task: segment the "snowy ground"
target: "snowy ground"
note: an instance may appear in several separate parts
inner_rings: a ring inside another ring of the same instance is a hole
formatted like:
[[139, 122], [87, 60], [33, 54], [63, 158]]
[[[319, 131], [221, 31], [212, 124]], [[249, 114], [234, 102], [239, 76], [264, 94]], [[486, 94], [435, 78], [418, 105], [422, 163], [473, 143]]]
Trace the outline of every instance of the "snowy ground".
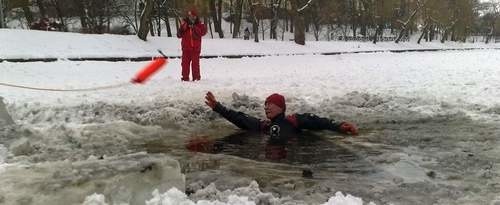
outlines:
[[[167, 67], [145, 85], [127, 85], [114, 89], [91, 92], [44, 92], [0, 87], [0, 93], [16, 125], [4, 126], [0, 131], [0, 161], [0, 172], [10, 173], [6, 167], [20, 164], [42, 170], [67, 160], [83, 163], [96, 157], [125, 156], [138, 152], [165, 154], [178, 160], [186, 180], [186, 190], [189, 200], [209, 199], [245, 204], [249, 201], [277, 204], [321, 204], [330, 200], [342, 200], [341, 196], [333, 197], [338, 190], [380, 204], [488, 204], [495, 200], [500, 190], [499, 126], [500, 114], [500, 50], [478, 50], [423, 53], [383, 53], [328, 56], [272, 56], [260, 58], [226, 59], [202, 59], [202, 81], [181, 83], [179, 59], [171, 59]], [[286, 146], [287, 154], [283, 159], [268, 159], [268, 146], [261, 136], [250, 136], [251, 140], [236, 145], [229, 143], [222, 153], [193, 153], [186, 150], [185, 143], [194, 138], [212, 139], [239, 139], [238, 130], [207, 109], [203, 102], [204, 94], [210, 90], [224, 104], [252, 115], [263, 117], [262, 102], [267, 95], [278, 92], [287, 96], [288, 112], [311, 112], [336, 119], [353, 121], [360, 126], [360, 136], [352, 138], [328, 132], [315, 133], [320, 139], [309, 143], [297, 142]], [[0, 58], [31, 57], [134, 56], [153, 55], [157, 48], [179, 54], [177, 39], [154, 39], [146, 44], [128, 37], [86, 35], [0, 30], [0, 41], [8, 43], [0, 48]], [[0, 63], [0, 82], [47, 88], [86, 88], [126, 83], [146, 62], [75, 62], [62, 60], [48, 63]], [[309, 43], [305, 48], [281, 42], [252, 43], [238, 40], [206, 40], [204, 54], [264, 53], [268, 54], [303, 53], [403, 48], [464, 47], [481, 47], [485, 45], [413, 45], [338, 43]], [[160, 199], [182, 201], [183, 194], [172, 191], [151, 198], [150, 204], [157, 204]], [[19, 40], [20, 36], [30, 34], [35, 43], [57, 38], [57, 44], [37, 44]], [[99, 195], [89, 195], [86, 202], [102, 201]], [[312, 170], [313, 178], [302, 177], [303, 170]], [[250, 199], [230, 198], [232, 194], [247, 195]], [[356, 204], [350, 198], [342, 204]], [[234, 191], [224, 193], [225, 188]]]

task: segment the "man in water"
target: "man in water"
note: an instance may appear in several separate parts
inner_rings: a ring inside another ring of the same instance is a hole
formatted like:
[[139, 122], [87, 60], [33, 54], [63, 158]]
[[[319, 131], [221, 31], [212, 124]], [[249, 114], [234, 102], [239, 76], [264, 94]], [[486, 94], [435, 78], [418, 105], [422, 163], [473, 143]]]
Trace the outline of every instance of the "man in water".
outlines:
[[206, 99], [205, 103], [213, 110], [238, 127], [245, 130], [265, 133], [270, 135], [272, 140], [286, 140], [292, 136], [296, 136], [302, 129], [313, 130], [329, 130], [351, 135], [357, 135], [358, 133], [356, 125], [348, 122], [340, 122], [330, 119], [320, 117], [310, 113], [300, 114], [285, 115], [286, 107], [284, 96], [275, 93], [266, 98], [264, 110], [267, 118], [266, 120], [259, 119], [240, 112], [235, 111], [227, 108], [217, 101], [212, 92], [207, 92], [205, 99]]

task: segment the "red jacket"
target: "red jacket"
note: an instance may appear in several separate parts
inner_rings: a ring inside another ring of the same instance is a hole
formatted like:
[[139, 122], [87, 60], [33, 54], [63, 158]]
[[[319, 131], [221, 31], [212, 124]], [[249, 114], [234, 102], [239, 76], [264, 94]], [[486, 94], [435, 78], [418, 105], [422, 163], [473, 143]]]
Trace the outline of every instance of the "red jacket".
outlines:
[[182, 22], [177, 34], [177, 38], [182, 38], [181, 44], [183, 50], [190, 50], [201, 51], [201, 44], [202, 36], [203, 36], [207, 33], [207, 29], [206, 26], [197, 19], [195, 23], [193, 25], [189, 26], [186, 19]]

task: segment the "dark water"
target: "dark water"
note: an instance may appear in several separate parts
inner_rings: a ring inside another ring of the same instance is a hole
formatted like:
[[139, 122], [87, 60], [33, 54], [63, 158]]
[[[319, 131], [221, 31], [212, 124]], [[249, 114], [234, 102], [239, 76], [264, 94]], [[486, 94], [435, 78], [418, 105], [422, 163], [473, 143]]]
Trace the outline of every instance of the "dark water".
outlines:
[[[253, 160], [260, 161], [278, 163], [307, 167], [335, 169], [340, 172], [354, 173], [371, 172], [374, 170], [371, 164], [365, 161], [359, 156], [351, 150], [342, 145], [341, 138], [337, 136], [326, 137], [313, 133], [302, 133], [297, 137], [283, 141], [277, 141], [271, 140], [268, 136], [245, 132], [239, 132], [228, 136], [208, 142], [209, 146], [197, 150], [193, 144], [190, 150], [208, 153], [230, 155]], [[198, 142], [205, 142], [202, 139], [191, 139], [190, 142], [194, 143], [198, 140]]]
[[[224, 136], [201, 136], [188, 138], [179, 149], [179, 160], [184, 166], [188, 184], [203, 180], [205, 184], [214, 183], [219, 187], [231, 189], [247, 185], [249, 180], [256, 180], [264, 191], [270, 192], [278, 196], [286, 196], [316, 204], [324, 202], [337, 191], [347, 192], [378, 204], [394, 203], [399, 204], [489, 204], [500, 191], [500, 176], [498, 171], [500, 159], [497, 155], [499, 127], [494, 124], [477, 121], [466, 118], [435, 118], [430, 120], [381, 122], [362, 124], [361, 134], [355, 137], [343, 136], [333, 132], [303, 133], [301, 137], [282, 142], [274, 142], [264, 135], [242, 132], [237, 132]], [[155, 151], [162, 151], [157, 146]]]

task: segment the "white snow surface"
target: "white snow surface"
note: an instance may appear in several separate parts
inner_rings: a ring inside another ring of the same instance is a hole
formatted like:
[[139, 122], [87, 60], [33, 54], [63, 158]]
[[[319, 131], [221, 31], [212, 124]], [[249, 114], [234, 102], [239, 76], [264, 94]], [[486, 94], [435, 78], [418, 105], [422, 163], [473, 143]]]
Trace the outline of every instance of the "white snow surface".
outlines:
[[[0, 94], [4, 99], [13, 118], [19, 124], [54, 123], [50, 119], [62, 119], [66, 116], [74, 116], [82, 113], [58, 112], [50, 109], [58, 107], [68, 107], [102, 102], [132, 106], [146, 106], [159, 101], [166, 101], [176, 106], [163, 108], [175, 119], [180, 117], [183, 108], [205, 108], [203, 96], [208, 91], [213, 91], [219, 101], [227, 102], [238, 97], [237, 93], [260, 103], [271, 93], [281, 93], [286, 96], [290, 111], [300, 111], [313, 107], [328, 116], [329, 108], [317, 108], [331, 101], [338, 101], [359, 107], [367, 106], [375, 99], [386, 105], [385, 109], [397, 109], [401, 107], [428, 116], [450, 112], [449, 106], [473, 116], [486, 113], [498, 115], [500, 108], [500, 51], [491, 49], [468, 51], [449, 51], [434, 55], [436, 53], [382, 53], [328, 56], [312, 55], [321, 52], [362, 51], [400, 49], [455, 48], [500, 48], [499, 44], [424, 43], [420, 45], [413, 43], [382, 43], [334, 42], [307, 42], [306, 46], [299, 46], [292, 42], [270, 41], [255, 43], [249, 41], [226, 39], [205, 39], [203, 43], [202, 55], [264, 54], [277, 55], [260, 58], [227, 59], [219, 58], [201, 60], [202, 80], [198, 82], [180, 82], [180, 59], [169, 59], [169, 64], [144, 85], [128, 85], [113, 89], [91, 92], [44, 92], [0, 86]], [[150, 37], [146, 43], [133, 36], [99, 35], [0, 29], [0, 58], [43, 58], [52, 57], [62, 59], [77, 57], [137, 57], [158, 55], [156, 50], [160, 49], [169, 55], [181, 55], [179, 39], [173, 38]], [[0, 82], [34, 87], [68, 89], [96, 87], [126, 83], [148, 62], [96, 62], [92, 61], [78, 62], [61, 60], [56, 62], [9, 63], [5, 62], [0, 63]], [[255, 204], [248, 196], [229, 196], [223, 201], [204, 201], [192, 202], [180, 191], [172, 189], [164, 194], [155, 192], [154, 197], [146, 204]], [[361, 199], [338, 192], [325, 205], [352, 205], [363, 204]], [[106, 204], [102, 196], [97, 194], [87, 197], [84, 204], [89, 205]], [[35, 107], [50, 108], [38, 115], [27, 112]], [[4, 161], [8, 150], [0, 144], [0, 165]], [[308, 54], [297, 56], [286, 56], [286, 54]], [[357, 119], [347, 113], [346, 118]], [[84, 121], [84, 117], [76, 118]], [[189, 121], [183, 125], [189, 126]]]
[[[55, 32], [20, 30], [0, 29], [0, 41], [2, 45], [0, 49], [0, 58], [58, 58], [63, 59], [67, 58], [94, 57], [137, 57], [158, 55], [157, 49], [161, 49], [168, 56], [181, 56], [180, 39], [164, 37], [148, 37], [148, 41], [144, 42], [135, 36], [109, 35], [110, 34], [99, 35]], [[419, 44], [412, 42], [405, 42], [397, 44], [390, 42], [381, 42], [374, 44], [370, 42], [316, 41], [308, 41], [304, 46], [296, 44], [292, 41], [281, 41], [267, 40], [256, 43], [250, 40], [232, 39], [211, 39], [206, 35], [203, 42], [202, 55], [250, 55], [254, 54], [277, 55], [300, 54], [309, 54], [325, 52], [377, 51], [413, 49], [445, 49], [468, 48], [500, 48], [500, 44], [458, 43], [453, 42], [439, 43], [438, 41]]]

